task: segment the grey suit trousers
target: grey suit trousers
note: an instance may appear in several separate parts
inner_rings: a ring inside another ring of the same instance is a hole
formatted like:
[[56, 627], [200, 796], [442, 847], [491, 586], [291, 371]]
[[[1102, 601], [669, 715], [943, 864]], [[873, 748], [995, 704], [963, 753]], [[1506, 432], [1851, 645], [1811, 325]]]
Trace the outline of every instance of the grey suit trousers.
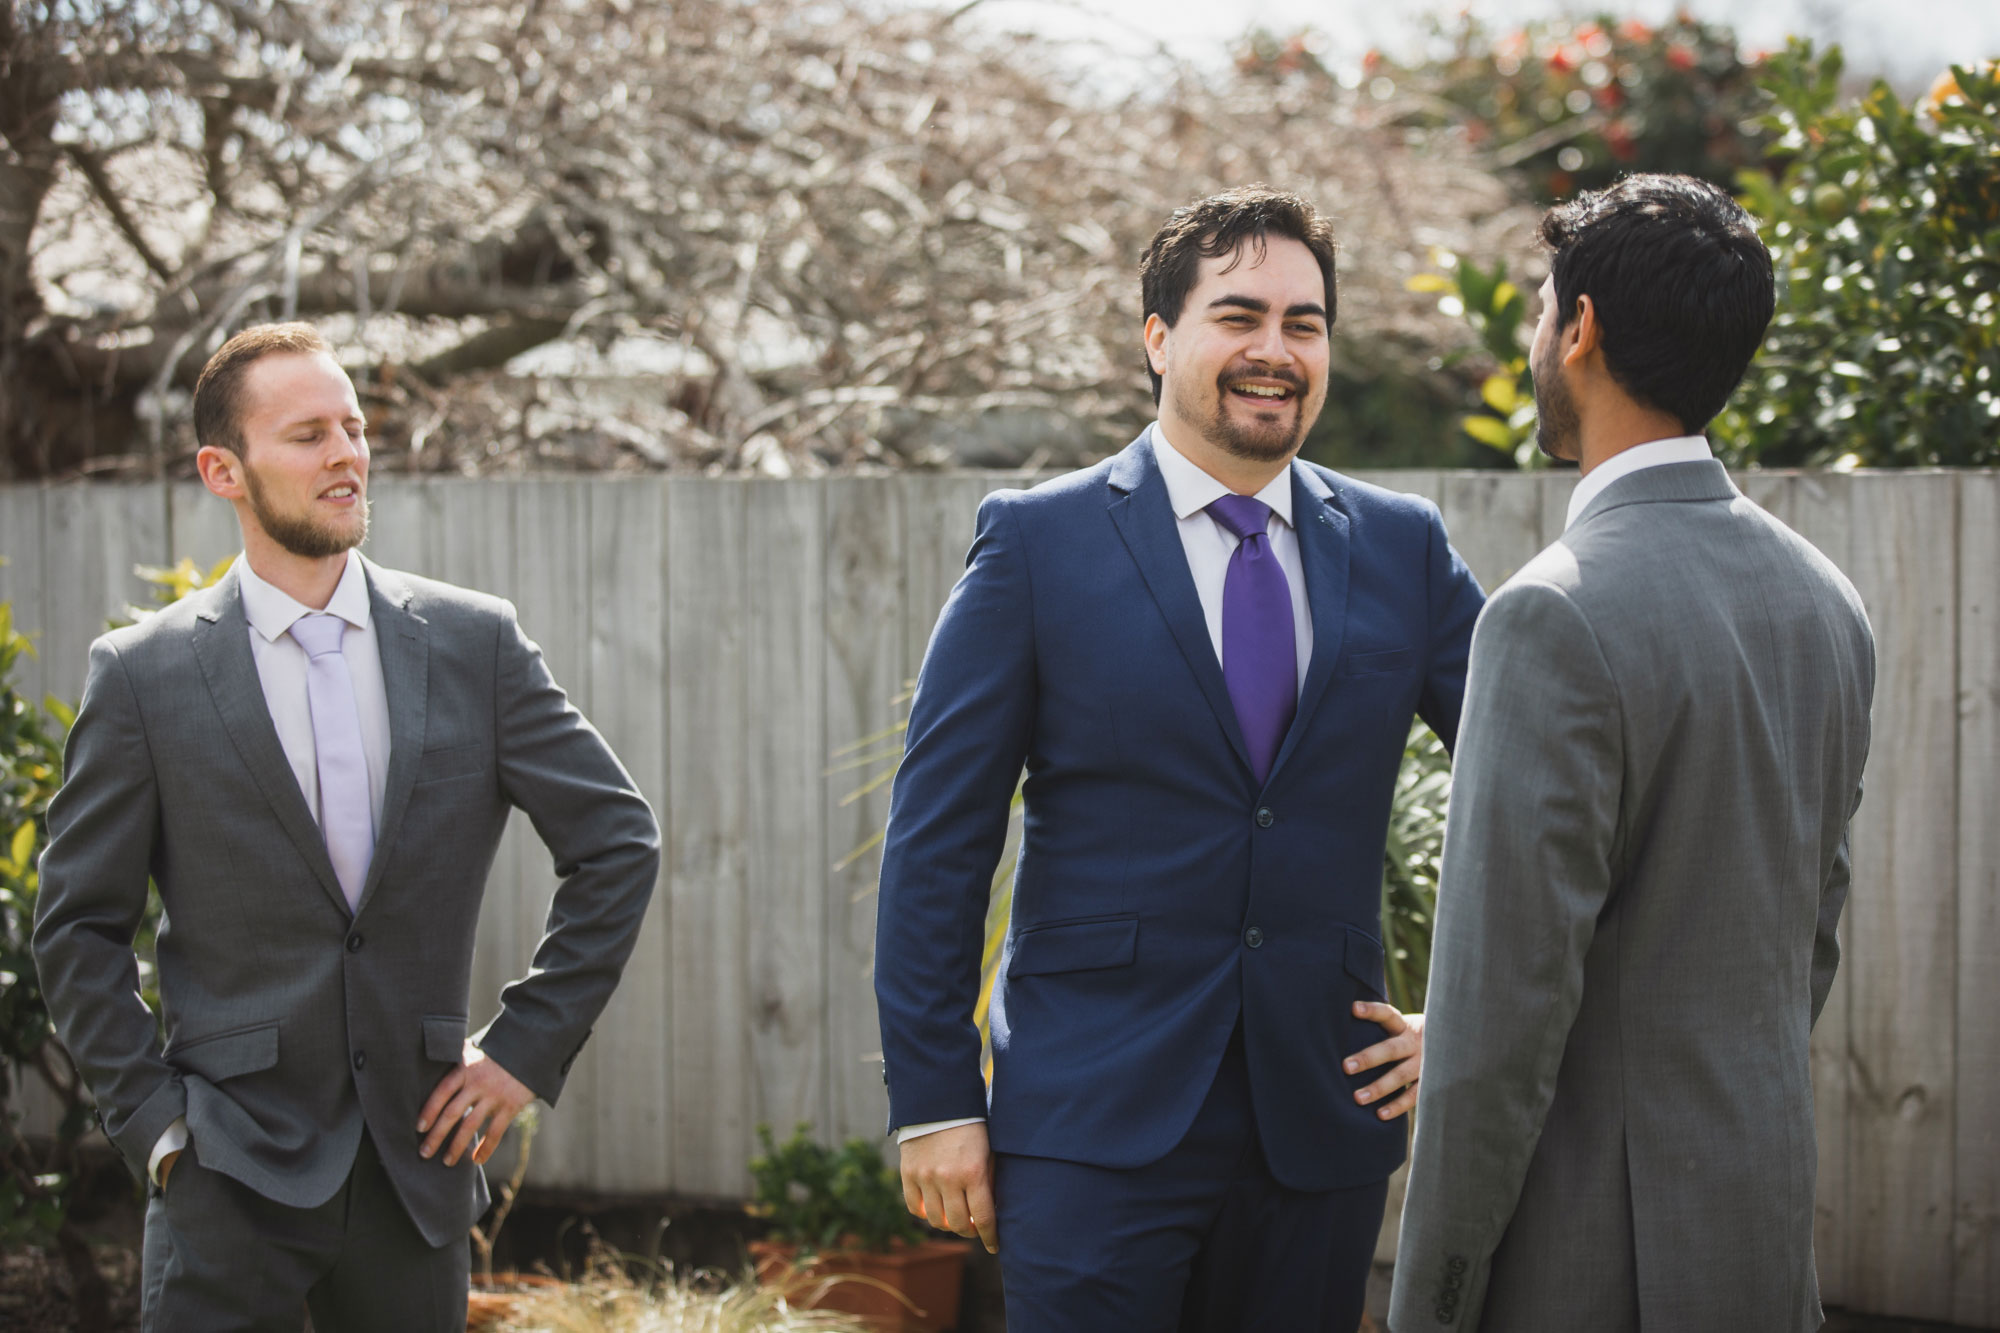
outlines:
[[221, 1172], [203, 1166], [193, 1146], [177, 1160], [165, 1188], [150, 1190], [142, 1258], [144, 1333], [299, 1333], [309, 1308], [315, 1333], [457, 1333], [465, 1327], [469, 1257], [464, 1239], [434, 1247], [425, 1240], [398, 1199], [370, 1137], [363, 1135], [346, 1182], [330, 1199], [312, 1208], [297, 1208], [274, 1202]]

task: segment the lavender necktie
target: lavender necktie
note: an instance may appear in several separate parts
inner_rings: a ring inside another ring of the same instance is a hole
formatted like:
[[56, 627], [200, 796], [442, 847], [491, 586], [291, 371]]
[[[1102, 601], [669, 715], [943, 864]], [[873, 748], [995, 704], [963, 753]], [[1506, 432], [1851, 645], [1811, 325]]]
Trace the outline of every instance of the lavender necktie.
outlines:
[[372, 857], [374, 840], [369, 779], [361, 738], [361, 724], [350, 673], [340, 649], [347, 623], [338, 616], [313, 612], [294, 621], [289, 632], [308, 654], [307, 690], [314, 738], [320, 802], [319, 820], [332, 864], [351, 910], [357, 907]]
[[1227, 494], [1206, 507], [1213, 518], [1240, 539], [1228, 565], [1224, 587], [1222, 629], [1224, 678], [1242, 731], [1256, 781], [1264, 784], [1296, 711], [1298, 690], [1295, 631], [1289, 585], [1266, 533], [1271, 508], [1253, 497]]

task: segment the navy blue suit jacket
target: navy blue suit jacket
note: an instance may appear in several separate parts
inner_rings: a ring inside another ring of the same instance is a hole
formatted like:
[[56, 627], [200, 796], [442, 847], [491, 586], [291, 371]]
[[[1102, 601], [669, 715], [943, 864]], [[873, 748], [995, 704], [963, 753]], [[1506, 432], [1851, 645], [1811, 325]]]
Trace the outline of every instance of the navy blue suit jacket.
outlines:
[[[1349, 1078], [1339, 1062], [1384, 1034], [1350, 1013], [1356, 998], [1384, 998], [1379, 885], [1393, 790], [1413, 713], [1455, 741], [1472, 628], [1484, 598], [1428, 501], [1375, 488], [1307, 463], [1292, 463], [1293, 514], [1311, 609], [1314, 647], [1295, 720], [1264, 785], [1255, 782], [1148, 434], [1108, 461], [1026, 491], [998, 491], [982, 504], [967, 568], [937, 623], [920, 675], [893, 797], [881, 877], [875, 974], [893, 1126], [985, 1115], [994, 1150], [1127, 1168], [1163, 1158], [1193, 1123], [1234, 1027], [1241, 1021], [1258, 1126], [1273, 1174], [1291, 1189], [1337, 1189], [1383, 1179], [1404, 1157], [1405, 1129], [1351, 1099], [1377, 1073]], [[1011, 794], [1025, 764], [1025, 827], [1003, 975], [993, 1003], [994, 1069], [989, 1104], [973, 1017], [990, 880], [1003, 848]]]

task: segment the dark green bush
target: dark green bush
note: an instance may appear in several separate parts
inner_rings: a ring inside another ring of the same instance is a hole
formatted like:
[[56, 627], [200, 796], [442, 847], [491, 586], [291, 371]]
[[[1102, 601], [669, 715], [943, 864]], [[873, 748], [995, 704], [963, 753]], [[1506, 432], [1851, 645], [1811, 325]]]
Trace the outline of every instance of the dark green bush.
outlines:
[[888, 1251], [893, 1240], [917, 1241], [924, 1236], [923, 1228], [907, 1210], [898, 1174], [886, 1166], [874, 1142], [856, 1137], [835, 1150], [812, 1139], [809, 1125], [798, 1124], [791, 1139], [776, 1144], [767, 1124], [756, 1129], [764, 1152], [749, 1163], [753, 1184], [752, 1213], [771, 1222], [774, 1239], [799, 1245], [805, 1251], [839, 1248], [851, 1241], [870, 1251]]
[[1920, 103], [1907, 106], [1880, 80], [1856, 101], [1840, 99], [1841, 53], [1797, 42], [1770, 61], [1763, 82], [1773, 101], [1767, 119], [1785, 165], [1779, 179], [1748, 171], [1738, 181], [1744, 202], [1762, 221], [1781, 284], [1777, 313], [1763, 349], [1711, 436], [1734, 464], [1988, 467], [2000, 463], [2000, 168], [2000, 81], [1994, 70], [1957, 69]]

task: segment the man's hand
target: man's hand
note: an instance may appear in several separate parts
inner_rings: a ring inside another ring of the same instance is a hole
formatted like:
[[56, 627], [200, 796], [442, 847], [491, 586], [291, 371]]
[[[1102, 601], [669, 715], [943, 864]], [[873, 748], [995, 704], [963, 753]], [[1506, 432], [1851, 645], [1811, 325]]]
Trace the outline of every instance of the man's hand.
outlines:
[[456, 1128], [443, 1164], [453, 1167], [477, 1139], [472, 1161], [483, 1165], [493, 1154], [511, 1123], [534, 1098], [534, 1093], [467, 1039], [460, 1064], [440, 1080], [421, 1112], [416, 1127], [420, 1134], [428, 1133], [420, 1152], [424, 1158], [432, 1158]]
[[183, 1150], [176, 1149], [162, 1157], [158, 1169], [159, 1183], [160, 1189], [164, 1191], [175, 1165]]
[[913, 1138], [901, 1145], [901, 1174], [907, 1210], [934, 1226], [967, 1237], [977, 1236], [991, 1254], [998, 1251], [996, 1208], [992, 1189], [993, 1167], [986, 1125], [982, 1121]]
[[1402, 1094], [1378, 1107], [1378, 1117], [1387, 1121], [1413, 1110], [1417, 1100], [1417, 1084], [1422, 1067], [1424, 1015], [1418, 1014], [1405, 1015], [1387, 1003], [1357, 1002], [1352, 1009], [1357, 1017], [1379, 1024], [1390, 1034], [1389, 1039], [1358, 1052], [1344, 1061], [1346, 1073], [1355, 1074], [1395, 1061], [1395, 1065], [1372, 1084], [1355, 1092], [1355, 1101], [1364, 1105], [1377, 1102], [1402, 1088]]

